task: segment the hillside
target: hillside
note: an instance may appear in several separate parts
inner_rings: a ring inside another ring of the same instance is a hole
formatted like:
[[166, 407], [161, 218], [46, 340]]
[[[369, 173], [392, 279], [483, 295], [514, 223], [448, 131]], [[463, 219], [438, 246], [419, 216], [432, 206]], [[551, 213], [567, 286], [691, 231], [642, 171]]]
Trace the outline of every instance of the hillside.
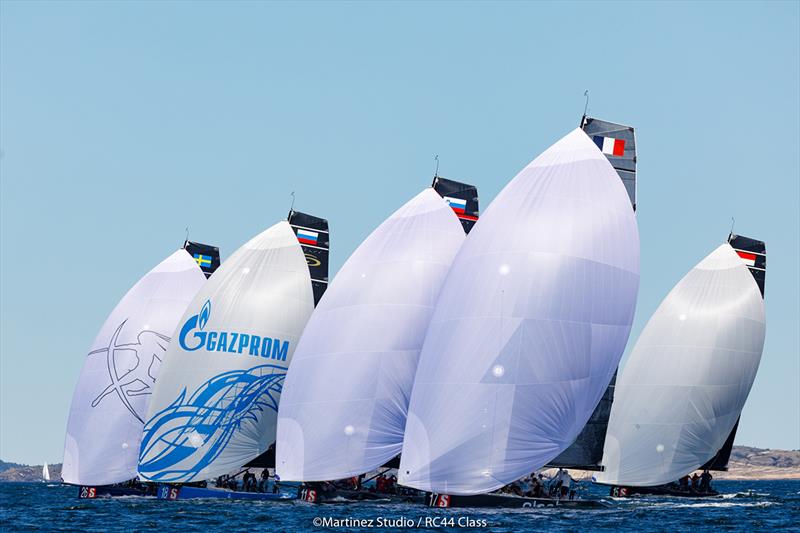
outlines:
[[[26, 465], [10, 462], [5, 462], [0, 459], [0, 482], [21, 482], [40, 481], [42, 478], [42, 465]], [[61, 470], [61, 464], [48, 465], [49, 472], [52, 480], [56, 481], [60, 480]]]

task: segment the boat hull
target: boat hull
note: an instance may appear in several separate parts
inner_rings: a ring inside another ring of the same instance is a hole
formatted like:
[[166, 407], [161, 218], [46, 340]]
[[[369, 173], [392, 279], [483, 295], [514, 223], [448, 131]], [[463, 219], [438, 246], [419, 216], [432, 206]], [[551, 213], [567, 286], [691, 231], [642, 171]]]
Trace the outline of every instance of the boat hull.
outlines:
[[267, 501], [291, 501], [296, 499], [295, 495], [283, 492], [279, 493], [248, 492], [217, 488], [209, 488], [163, 484], [159, 484], [157, 488], [157, 498], [164, 500], [210, 499], [250, 500]]
[[353, 503], [360, 502], [403, 503], [416, 503], [420, 504], [425, 503], [426, 497], [421, 494], [396, 494], [378, 493], [366, 490], [339, 489], [327, 490], [323, 490], [318, 488], [302, 487], [298, 491], [297, 499], [310, 503], [324, 504], [325, 503]]
[[151, 486], [144, 485], [140, 487], [132, 487], [113, 485], [103, 485], [101, 486], [79, 486], [78, 495], [78, 499], [92, 499], [131, 496], [155, 496], [155, 492]]
[[450, 508], [530, 508], [553, 507], [592, 509], [609, 508], [610, 504], [602, 500], [588, 499], [558, 499], [542, 497], [526, 497], [507, 494], [482, 494], [467, 496], [448, 495], [429, 493], [426, 502], [429, 507]]
[[609, 493], [610, 496], [621, 498], [634, 496], [647, 495], [693, 498], [703, 498], [719, 496], [719, 492], [713, 490], [702, 492], [695, 490], [682, 490], [668, 486], [642, 487], [612, 486]]

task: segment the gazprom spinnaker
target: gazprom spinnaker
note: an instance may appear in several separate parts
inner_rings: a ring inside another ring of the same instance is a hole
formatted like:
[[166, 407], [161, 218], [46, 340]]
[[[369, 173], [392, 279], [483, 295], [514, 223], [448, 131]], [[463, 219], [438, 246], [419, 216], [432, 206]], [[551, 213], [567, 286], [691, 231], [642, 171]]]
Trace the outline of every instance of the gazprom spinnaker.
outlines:
[[139, 474], [144, 479], [162, 482], [187, 482], [212, 478], [236, 469], [266, 451], [274, 439], [278, 404], [285, 374], [302, 331], [314, 307], [315, 301], [309, 263], [300, 244], [328, 244], [327, 232], [295, 228], [287, 221], [282, 221], [253, 238], [236, 251], [216, 272], [192, 301], [179, 324], [175, 341], [169, 346], [150, 406], [139, 456]]
[[359, 475], [381, 466], [401, 452], [409, 398], [420, 350], [439, 291], [452, 261], [477, 217], [478, 205], [477, 190], [471, 186], [436, 176], [432, 187], [424, 190], [400, 208], [369, 235], [344, 264], [306, 327], [286, 378], [286, 386], [279, 410], [277, 440], [277, 472], [282, 480], [305, 481], [322, 481]]
[[639, 242], [634, 212], [619, 176], [593, 140], [578, 128], [557, 142], [520, 172], [501, 192], [484, 213], [461, 248], [444, 283], [422, 348], [410, 404], [399, 472], [399, 483], [426, 491], [468, 495], [492, 491], [546, 465], [573, 442], [593, 412], [615, 372], [630, 331], [639, 283]]
[[730, 441], [759, 366], [765, 338], [765, 321], [763, 291], [766, 259], [764, 242], [732, 235], [683, 277], [662, 302], [643, 330], [618, 381], [605, 444], [604, 459], [605, 471], [596, 476], [599, 483], [633, 487], [651, 487], [672, 482], [704, 465], [725, 448], [726, 441]]
[[126, 481], [137, 477], [138, 451], [149, 401], [170, 338], [187, 306], [206, 281], [206, 277], [219, 265], [219, 250], [215, 247], [187, 241], [183, 249], [177, 250], [140, 279], [125, 295], [107, 318], [90, 349], [74, 393], [67, 426], [62, 477], [65, 483], [80, 485], [107, 485]]

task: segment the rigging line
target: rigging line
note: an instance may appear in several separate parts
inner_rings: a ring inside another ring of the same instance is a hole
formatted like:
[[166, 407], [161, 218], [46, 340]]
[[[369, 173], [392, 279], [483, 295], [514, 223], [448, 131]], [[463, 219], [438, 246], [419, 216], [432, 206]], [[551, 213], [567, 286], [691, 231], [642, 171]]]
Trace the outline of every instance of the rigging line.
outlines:
[[585, 100], [585, 107], [584, 109], [582, 122], [581, 126], [582, 126], [588, 112], [589, 95], [589, 91], [587, 88], [584, 92]]
[[186, 246], [189, 241], [189, 227], [188, 225], [185, 229], [185, 240], [184, 247]]
[[293, 208], [295, 201], [295, 191], [291, 191], [290, 195], [292, 199], [290, 207], [290, 214], [293, 213]]
[[439, 157], [437, 153], [435, 156], [435, 178], [438, 178], [439, 162]]

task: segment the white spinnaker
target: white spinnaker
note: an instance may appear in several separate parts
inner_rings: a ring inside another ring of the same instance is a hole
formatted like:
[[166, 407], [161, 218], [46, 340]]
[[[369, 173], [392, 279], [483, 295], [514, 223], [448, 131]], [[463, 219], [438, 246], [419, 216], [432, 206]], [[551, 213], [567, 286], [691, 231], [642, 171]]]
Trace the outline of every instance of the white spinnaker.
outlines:
[[604, 450], [604, 471], [597, 475], [598, 482], [634, 486], [654, 486], [674, 481], [698, 468], [712, 458], [722, 446], [739, 417], [755, 377], [762, 353], [765, 335], [764, 302], [758, 286], [742, 260], [727, 242], [708, 255], [678, 283], [659, 306], [642, 332], [617, 382]]
[[297, 239], [288, 222], [283, 221], [264, 231], [236, 251], [214, 274], [188, 307], [167, 353], [149, 410], [140, 452], [139, 473], [144, 479], [167, 482], [185, 482], [212, 478], [235, 470], [265, 451], [274, 442], [278, 403], [285, 374], [300, 335], [314, 307], [309, 269]]
[[107, 318], [90, 349], [73, 396], [67, 427], [62, 477], [67, 484], [102, 485], [126, 481], [136, 477], [139, 447], [152, 389], [171, 336], [187, 306], [207, 280], [190, 254], [181, 248], [168, 257], [139, 280], [125, 295]]
[[634, 214], [622, 183], [607, 159], [580, 129], [576, 129], [540, 155], [505, 187], [477, 223], [457, 255], [440, 294], [421, 353], [410, 404], [399, 473], [402, 484], [429, 491], [466, 495], [492, 491], [541, 467], [573, 443], [599, 401], [616, 368], [629, 335], [639, 283], [639, 242]]
[[275, 466], [282, 480], [311, 481], [338, 479], [358, 475], [378, 467], [401, 452], [408, 403], [421, 346], [438, 294], [451, 263], [465, 236], [460, 222], [446, 202], [432, 188], [428, 188], [397, 210], [364, 241], [338, 272], [306, 327], [288, 373], [279, 411]]

